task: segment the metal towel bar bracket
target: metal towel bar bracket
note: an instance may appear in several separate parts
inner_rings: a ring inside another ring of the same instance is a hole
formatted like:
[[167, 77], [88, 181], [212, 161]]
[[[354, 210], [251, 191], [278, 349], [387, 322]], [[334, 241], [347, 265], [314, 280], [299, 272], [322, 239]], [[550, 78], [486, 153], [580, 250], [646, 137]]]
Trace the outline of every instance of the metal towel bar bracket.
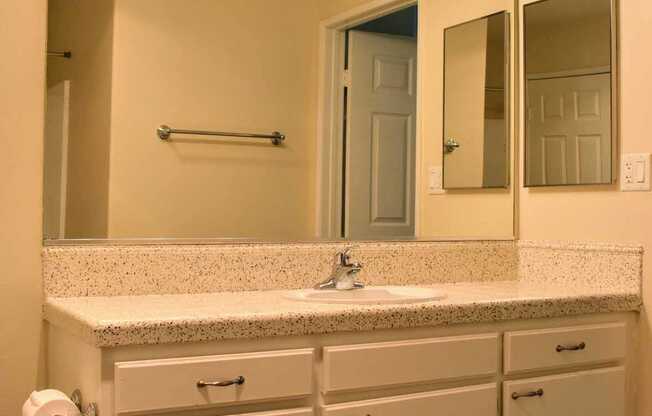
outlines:
[[157, 135], [162, 140], [168, 140], [172, 134], [183, 134], [196, 135], [213, 136], [236, 137], [245, 138], [268, 139], [275, 145], [279, 145], [283, 143], [286, 137], [284, 134], [276, 131], [270, 134], [242, 133], [229, 132], [209, 131], [192, 130], [182, 129], [174, 129], [166, 125], [162, 125], [157, 128]]
[[59, 57], [69, 59], [73, 58], [72, 57], [72, 52], [70, 51], [47, 51], [47, 56], [52, 57]]

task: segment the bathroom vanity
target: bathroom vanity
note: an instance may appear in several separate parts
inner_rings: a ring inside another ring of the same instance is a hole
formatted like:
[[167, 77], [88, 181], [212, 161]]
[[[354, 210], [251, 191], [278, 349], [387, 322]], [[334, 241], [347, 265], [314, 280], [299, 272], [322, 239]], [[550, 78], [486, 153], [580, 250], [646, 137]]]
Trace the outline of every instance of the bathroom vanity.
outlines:
[[518, 320], [502, 324], [475, 324], [426, 329], [402, 329], [314, 336], [275, 337], [248, 340], [102, 348], [94, 348], [53, 327], [49, 334], [51, 382], [60, 389], [82, 387], [87, 399], [97, 401], [101, 415], [146, 414], [174, 411], [178, 414], [197, 414], [197, 409], [206, 409], [206, 414], [314, 415], [429, 415], [435, 410], [441, 414], [486, 416], [505, 415], [567, 415], [588, 414], [598, 416], [626, 415], [627, 397], [632, 398], [636, 314], [612, 313], [561, 319]]
[[[196, 284], [191, 293], [147, 294], [158, 282], [122, 274], [115, 260], [120, 258], [124, 268], [146, 255], [156, 269], [182, 251], [190, 263], [192, 250], [201, 250], [207, 268], [217, 256], [228, 265], [228, 257], [258, 250], [262, 259], [278, 248], [191, 247], [53, 248], [44, 251], [46, 288], [60, 295], [75, 278], [82, 291], [105, 291], [102, 296], [51, 296], [45, 303], [45, 318], [48, 322], [49, 385], [64, 391], [81, 388], [86, 402], [96, 402], [101, 415], [151, 415], [169, 412], [181, 415], [320, 415], [347, 416], [428, 414], [495, 416], [581, 415], [604, 416], [631, 415], [634, 394], [637, 321], [640, 302], [640, 247], [527, 243], [467, 243], [427, 243], [431, 261], [420, 260], [421, 266], [405, 271], [403, 284], [435, 289], [447, 297], [436, 301], [401, 304], [334, 304], [291, 299], [297, 289], [225, 291], [202, 294]], [[399, 249], [410, 261], [419, 256], [419, 244], [363, 244], [358, 251], [360, 259], [391, 257]], [[448, 277], [457, 281], [436, 280], [432, 276], [456, 265], [438, 261], [444, 257], [464, 263], [477, 278], [464, 281], [452, 271]], [[317, 254], [334, 249], [330, 246], [310, 245], [291, 254], [309, 262], [307, 253]], [[272, 271], [252, 257], [244, 267], [263, 275]], [[388, 275], [364, 276], [360, 279], [378, 286]], [[108, 281], [119, 282], [123, 289], [104, 285]], [[177, 278], [176, 285], [182, 291], [185, 283]], [[427, 284], [416, 277], [433, 279]], [[303, 278], [300, 267], [294, 276]], [[130, 285], [140, 279], [142, 287]], [[305, 286], [300, 281], [285, 284]]]

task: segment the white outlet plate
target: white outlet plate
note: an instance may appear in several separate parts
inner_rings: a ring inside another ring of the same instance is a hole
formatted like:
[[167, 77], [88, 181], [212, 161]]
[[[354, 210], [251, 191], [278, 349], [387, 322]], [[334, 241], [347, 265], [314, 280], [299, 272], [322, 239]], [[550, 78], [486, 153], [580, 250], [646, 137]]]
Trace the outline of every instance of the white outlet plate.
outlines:
[[621, 191], [650, 191], [650, 153], [639, 153], [635, 154], [622, 154], [621, 173]]
[[428, 194], [434, 195], [446, 193], [443, 187], [443, 168], [440, 166], [432, 166], [428, 168]]

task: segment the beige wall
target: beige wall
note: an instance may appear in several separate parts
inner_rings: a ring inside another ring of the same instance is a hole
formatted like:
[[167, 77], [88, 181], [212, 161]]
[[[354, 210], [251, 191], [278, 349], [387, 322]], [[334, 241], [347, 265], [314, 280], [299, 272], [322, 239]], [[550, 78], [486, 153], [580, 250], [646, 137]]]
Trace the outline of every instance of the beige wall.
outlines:
[[375, 0], [316, 0], [318, 15], [320, 20], [327, 19], [336, 15], [347, 11], [367, 3], [373, 2]]
[[[314, 235], [314, 182], [316, 118], [317, 13], [314, 1], [282, 0], [283, 7], [275, 6], [278, 0], [253, 0], [230, 2], [207, 0], [167, 0], [162, 8], [159, 0], [117, 0], [115, 6], [109, 232], [109, 237], [217, 237], [304, 238]], [[283, 132], [287, 137], [284, 147], [274, 147], [267, 141], [244, 144], [227, 139], [218, 141], [162, 142], [155, 136], [155, 128], [164, 123], [176, 128], [246, 132]]]
[[50, 0], [49, 5], [48, 32], [48, 49], [57, 51], [70, 50], [74, 53], [72, 59], [48, 58], [47, 77], [48, 87], [65, 80], [71, 80], [70, 97], [68, 187], [66, 218], [66, 238], [107, 237], [107, 227], [111, 103], [111, 70], [113, 0], [92, 1], [82, 0]]
[[[509, 190], [495, 189], [486, 189], [462, 191], [450, 191], [442, 195], [428, 195], [427, 190], [427, 171], [430, 166], [442, 166], [443, 123], [442, 104], [444, 55], [442, 47], [444, 43], [443, 32], [444, 28], [504, 10], [512, 12], [510, 25], [513, 29], [514, 2], [510, 0], [489, 0], [485, 1], [469, 0], [450, 1], [444, 0], [423, 0], [420, 4], [420, 50], [425, 52], [419, 56], [421, 63], [421, 141], [421, 194], [419, 215], [421, 224], [420, 235], [444, 237], [449, 236], [480, 236], [488, 238], [510, 238], [513, 234], [513, 218], [514, 210], [512, 185]], [[512, 28], [512, 43], [514, 39], [514, 32]]]
[[[544, 3], [543, 7], [535, 4], [531, 9], [533, 25], [528, 24], [527, 37], [527, 48], [537, 52], [526, 55], [526, 66], [528, 74], [545, 73], [609, 66], [611, 58], [610, 43], [610, 11], [608, 7], [609, 0], [574, 0], [574, 6], [564, 18], [559, 17], [559, 10], [565, 7], [564, 1], [557, 0], [556, 2]], [[597, 3], [601, 9], [595, 8]]]
[[41, 304], [40, 249], [41, 245], [42, 139], [44, 120], [45, 54], [46, 0], [15, 0], [0, 2], [0, 16], [4, 22], [0, 25], [0, 48], [4, 56], [0, 71], [0, 142], [2, 148], [0, 155], [0, 217], [0, 323], [0, 415], [19, 416], [22, 403], [28, 395], [45, 378], [40, 364]]
[[[582, 187], [539, 189], [525, 189], [521, 191], [519, 208], [520, 226], [520, 237], [524, 239], [587, 240], [634, 242], [639, 242], [645, 245], [643, 294], [646, 305], [652, 304], [652, 198], [651, 192], [631, 193], [619, 192], [617, 186], [598, 186], [594, 187]], [[649, 122], [652, 118], [652, 107], [648, 104], [652, 89], [649, 78], [652, 71], [652, 59], [649, 55], [649, 41], [652, 37], [652, 2], [645, 0], [622, 0], [620, 4], [619, 46], [620, 50], [620, 145], [622, 153], [637, 152], [652, 152], [652, 142], [649, 136]], [[638, 389], [640, 402], [639, 415], [652, 415], [652, 356], [651, 315], [647, 307], [643, 312], [641, 322], [641, 384]]]

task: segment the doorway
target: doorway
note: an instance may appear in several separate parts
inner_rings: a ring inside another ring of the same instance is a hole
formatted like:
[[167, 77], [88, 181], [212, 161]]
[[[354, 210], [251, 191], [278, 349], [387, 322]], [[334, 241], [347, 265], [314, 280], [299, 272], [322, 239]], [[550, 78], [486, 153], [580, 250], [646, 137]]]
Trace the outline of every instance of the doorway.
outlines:
[[[361, 240], [392, 239], [411, 239], [415, 237], [416, 222], [415, 207], [416, 196], [417, 106], [417, 76], [418, 10], [416, 4], [377, 14], [374, 18], [340, 29], [335, 37], [341, 54], [334, 71], [341, 74], [339, 85], [335, 85], [335, 116], [340, 128], [334, 128], [329, 160], [324, 163], [332, 168], [330, 172], [331, 198], [322, 208], [321, 237]], [[327, 193], [323, 187], [327, 181], [321, 181], [322, 196]]]

